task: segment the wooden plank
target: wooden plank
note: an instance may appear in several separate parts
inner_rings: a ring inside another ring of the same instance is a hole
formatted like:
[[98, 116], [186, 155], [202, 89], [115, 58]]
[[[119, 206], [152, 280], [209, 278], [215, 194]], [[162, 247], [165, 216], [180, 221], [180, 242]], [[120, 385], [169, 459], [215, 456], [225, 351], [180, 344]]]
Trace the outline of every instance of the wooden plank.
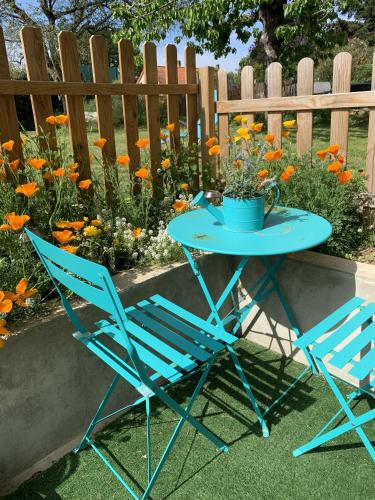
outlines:
[[[350, 92], [351, 82], [351, 68], [352, 56], [346, 52], [341, 52], [335, 56], [333, 66], [333, 75], [332, 92], [333, 94], [337, 93]], [[348, 137], [349, 115], [349, 111], [332, 111], [331, 116], [331, 123], [330, 144], [340, 144], [340, 153], [346, 156], [348, 148]]]
[[120, 83], [103, 83], [71, 82], [57, 82], [49, 81], [43, 82], [35, 81], [11, 80], [11, 81], [0, 79], [0, 94], [9, 95], [74, 95], [78, 96], [95, 95], [155, 95], [153, 96], [173, 94], [177, 95], [194, 94], [198, 94], [198, 84], [143, 84], [131, 83], [124, 84]]
[[217, 102], [216, 109], [216, 113], [266, 112], [269, 111], [279, 112], [286, 111], [305, 111], [323, 109], [340, 109], [363, 108], [375, 108], [375, 91], [365, 91], [361, 92], [301, 96], [295, 96], [276, 98], [266, 98], [242, 100], [221, 101]]
[[[227, 139], [229, 136], [229, 122], [228, 115], [219, 115], [219, 137], [220, 151], [220, 155], [222, 159], [226, 158], [228, 155], [228, 144]], [[227, 74], [228, 73], [221, 69], [218, 72], [218, 98], [221, 100], [228, 100], [228, 79]]]
[[[133, 174], [140, 166], [140, 150], [135, 144], [139, 138], [138, 131], [137, 99], [135, 95], [123, 95], [122, 99], [125, 133], [127, 148], [127, 153], [130, 158], [130, 166], [129, 164], [130, 173]], [[118, 44], [119, 57], [120, 75], [121, 81], [123, 84], [132, 83], [135, 81], [134, 70], [134, 51], [132, 43], [128, 40], [120, 40]], [[135, 185], [134, 185], [135, 192], [139, 191]]]
[[[302, 155], [310, 152], [312, 145], [312, 131], [313, 117], [312, 112], [298, 112], [297, 115], [297, 140], [296, 140], [297, 154]], [[304, 58], [299, 61], [297, 69], [297, 96], [306, 95], [312, 95], [314, 90], [314, 61], [310, 58]]]
[[216, 178], [216, 158], [213, 159], [208, 156], [208, 149], [205, 143], [209, 137], [215, 136], [215, 129], [214, 116], [215, 112], [214, 89], [215, 68], [211, 67], [201, 67], [199, 70], [200, 98], [200, 114], [201, 136], [201, 150], [202, 166], [209, 166], [211, 178]]
[[[197, 135], [198, 105], [197, 96], [193, 94], [186, 94], [186, 116], [188, 139], [188, 145], [191, 147], [198, 142]], [[195, 49], [192, 47], [186, 47], [184, 52], [186, 84], [196, 84], [197, 80], [196, 61]], [[194, 189], [198, 191], [199, 189], [199, 169], [198, 154], [194, 160], [193, 160], [196, 166], [196, 173], [194, 176]]]
[[[41, 30], [35, 27], [27, 26], [21, 29], [20, 34], [25, 61], [27, 75], [28, 81], [48, 81], [48, 75], [42, 35]], [[31, 95], [31, 99], [35, 128], [36, 132], [39, 136], [39, 144], [42, 149], [54, 149], [57, 147], [55, 126], [46, 123], [46, 117], [53, 115], [53, 108], [51, 96], [44, 95], [40, 96]]]
[[[85, 119], [83, 99], [81, 96], [74, 95], [66, 95], [65, 97], [68, 115], [69, 115], [69, 127], [74, 159], [79, 165], [79, 179], [83, 180], [91, 178], [91, 171]], [[65, 82], [81, 82], [79, 54], [75, 35], [71, 32], [63, 31], [59, 33], [58, 39], [62, 71], [63, 78]], [[89, 192], [93, 191], [90, 188]]]
[[[148, 95], [146, 98], [146, 108], [148, 135], [150, 142], [150, 154], [151, 172], [154, 191], [154, 196], [157, 198], [162, 196], [162, 178], [157, 174], [157, 170], [160, 168], [161, 162], [160, 122], [159, 99], [157, 95]], [[143, 52], [144, 72], [145, 82], [148, 84], [157, 84], [158, 79], [157, 68], [157, 64], [156, 47], [154, 43], [150, 42], [145, 42]]]
[[[9, 160], [21, 159], [23, 162], [23, 154], [18, 121], [16, 110], [15, 100], [12, 95], [1, 95], [0, 91], [0, 144], [8, 141], [9, 140], [14, 140], [15, 142], [13, 150], [9, 155]], [[5, 42], [3, 31], [0, 26], [0, 78], [5, 82], [10, 83], [10, 74]], [[7, 167], [6, 174], [8, 179], [13, 177], [12, 173]]]
[[[268, 98], [278, 97], [282, 97], [282, 67], [280, 63], [274, 62], [269, 65], [266, 72], [267, 78], [267, 92]], [[275, 137], [274, 144], [277, 147], [281, 147], [282, 137], [282, 114], [274, 112], [268, 112], [267, 120], [268, 122], [268, 133], [273, 133]]]
[[[180, 151], [180, 134], [179, 111], [179, 96], [171, 94], [167, 96], [167, 107], [168, 123], [174, 123], [174, 131], [169, 133], [171, 146], [177, 153]], [[177, 56], [177, 50], [174, 45], [168, 44], [165, 48], [166, 74], [166, 84], [178, 84]]]
[[[105, 138], [107, 141], [102, 149], [102, 156], [104, 171], [104, 176], [106, 191], [106, 198], [108, 203], [111, 204], [113, 199], [111, 177], [117, 170], [108, 174], [109, 167], [116, 162], [115, 134], [113, 124], [112, 100], [111, 96], [96, 96], [96, 104], [99, 134], [101, 138]], [[90, 37], [90, 50], [92, 65], [93, 80], [97, 83], [109, 83], [109, 71], [108, 48], [106, 39], [102, 36], [98, 35], [94, 35]]]
[[[370, 110], [369, 115], [368, 137], [367, 152], [366, 166], [367, 180], [368, 189], [370, 193], [375, 194], [375, 110]], [[371, 89], [375, 92], [375, 51], [373, 57], [372, 76], [372, 80]]]
[[[253, 67], [248, 65], [242, 68], [241, 75], [241, 99], [254, 99], [254, 84], [253, 71]], [[247, 124], [250, 125], [254, 120], [254, 114], [250, 113], [246, 115], [243, 115], [247, 117]]]

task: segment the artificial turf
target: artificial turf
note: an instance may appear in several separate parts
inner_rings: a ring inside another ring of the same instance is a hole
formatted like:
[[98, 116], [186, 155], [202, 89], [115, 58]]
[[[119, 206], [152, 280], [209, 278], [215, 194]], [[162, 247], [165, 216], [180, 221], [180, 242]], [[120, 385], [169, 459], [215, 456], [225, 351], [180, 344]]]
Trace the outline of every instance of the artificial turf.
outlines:
[[[218, 361], [193, 408], [193, 414], [231, 446], [229, 453], [219, 453], [212, 444], [194, 430], [189, 424], [185, 424], [178, 439], [152, 492], [151, 498], [192, 499], [288, 499], [374, 499], [374, 464], [354, 430], [312, 452], [297, 458], [292, 457], [292, 450], [310, 439], [338, 409], [338, 404], [321, 376], [306, 376], [286, 398], [269, 415], [268, 422], [271, 433], [270, 438], [263, 438], [253, 411], [249, 409], [242, 387], [229, 359], [225, 357]], [[125, 499], [130, 497], [92, 450], [88, 448], [77, 455], [70, 453], [49, 468], [21, 486], [15, 493], [7, 496], [7, 500], [38, 499]], [[117, 466], [122, 472], [138, 490], [146, 484], [146, 461], [145, 414], [143, 404], [138, 410], [124, 415], [95, 436], [96, 444]], [[288, 360], [243, 339], [236, 348], [259, 402], [264, 407], [298, 375], [303, 367], [298, 363]], [[177, 422], [176, 415], [153, 398], [152, 433], [155, 464]], [[194, 388], [194, 378], [184, 384], [177, 386], [169, 392], [181, 403], [185, 402]], [[363, 427], [371, 441], [375, 443], [375, 425], [372, 421]], [[371, 402], [364, 398], [358, 402], [354, 412], [359, 413], [368, 409]], [[339, 383], [344, 392], [348, 392], [349, 387]]]

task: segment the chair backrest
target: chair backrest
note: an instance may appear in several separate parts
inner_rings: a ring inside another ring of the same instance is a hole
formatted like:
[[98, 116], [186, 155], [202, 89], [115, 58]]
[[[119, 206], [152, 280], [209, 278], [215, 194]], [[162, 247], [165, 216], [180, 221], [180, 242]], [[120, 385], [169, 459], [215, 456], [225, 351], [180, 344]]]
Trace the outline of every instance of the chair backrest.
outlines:
[[82, 324], [58, 284], [60, 284], [95, 306], [113, 316], [124, 336], [124, 342], [130, 356], [137, 370], [142, 370], [142, 366], [136, 351], [126, 331], [126, 325], [127, 317], [107, 268], [97, 263], [92, 262], [62, 250], [52, 244], [47, 242], [26, 228], [25, 231], [52, 280], [61, 298], [64, 307], [70, 319], [76, 328], [82, 333], [88, 333], [86, 328]]

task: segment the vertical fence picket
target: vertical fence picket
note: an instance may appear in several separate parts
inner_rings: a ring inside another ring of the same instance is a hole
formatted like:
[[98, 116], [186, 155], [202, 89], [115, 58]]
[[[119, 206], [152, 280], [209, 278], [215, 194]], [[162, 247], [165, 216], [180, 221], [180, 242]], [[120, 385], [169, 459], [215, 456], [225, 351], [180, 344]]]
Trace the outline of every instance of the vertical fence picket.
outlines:
[[[333, 74], [332, 93], [339, 93], [350, 92], [351, 88], [351, 70], [352, 56], [346, 52], [341, 52], [335, 56], [333, 66]], [[331, 144], [339, 144], [340, 148], [340, 153], [346, 156], [348, 149], [348, 135], [349, 115], [349, 111], [331, 111], [331, 123], [330, 140]]]
[[[127, 149], [127, 153], [130, 158], [130, 164], [129, 168], [132, 175], [140, 167], [140, 150], [135, 144], [139, 138], [138, 129], [137, 96], [123, 95], [122, 98], [124, 123]], [[134, 68], [134, 51], [132, 43], [128, 40], [120, 40], [118, 44], [119, 58], [120, 73], [121, 83], [135, 83]], [[137, 193], [137, 187], [135, 184], [134, 188]]]
[[[104, 96], [96, 95], [96, 104], [99, 134], [101, 138], [106, 138], [106, 142], [102, 150], [102, 155], [104, 170], [104, 178], [106, 189], [106, 198], [109, 204], [112, 202], [112, 184], [110, 178], [111, 175], [115, 175], [116, 171], [108, 173], [111, 164], [113, 165], [116, 160], [115, 136], [113, 122], [112, 101], [111, 96]], [[90, 49], [92, 65], [93, 81], [96, 83], [109, 83], [109, 71], [108, 48], [106, 39], [102, 36], [98, 35], [93, 35], [90, 39]]]
[[[282, 67], [280, 63], [274, 62], [269, 65], [267, 69], [267, 97], [282, 97]], [[276, 147], [281, 147], [282, 137], [282, 113], [268, 112], [268, 132], [274, 134], [275, 138], [274, 143]]]
[[[156, 197], [160, 196], [161, 192], [162, 178], [157, 174], [157, 170], [160, 168], [161, 162], [160, 122], [159, 99], [159, 95], [146, 95], [146, 103], [147, 125], [150, 143], [150, 151], [151, 173], [153, 179], [154, 193]], [[150, 84], [157, 85], [158, 81], [156, 47], [154, 43], [150, 42], [146, 42], [144, 46], [143, 53], [145, 83]]]
[[[242, 68], [241, 75], [241, 99], [254, 99], [254, 88], [253, 67], [251, 66], [246, 66]], [[254, 120], [254, 115], [251, 113], [246, 115], [248, 127]]]
[[215, 69], [212, 67], [204, 67], [199, 68], [200, 96], [200, 114], [201, 136], [201, 149], [202, 167], [210, 166], [210, 174], [211, 178], [216, 178], [216, 161], [210, 161], [206, 144], [207, 139], [215, 135], [215, 124], [214, 119], [215, 113], [214, 90], [214, 85]]
[[[366, 172], [368, 177], [367, 182], [369, 192], [375, 194], [375, 110], [373, 109], [369, 111], [368, 141], [367, 148]], [[371, 90], [375, 92], [375, 51], [373, 55], [372, 76]]]
[[[41, 29], [28, 26], [23, 28], [20, 33], [24, 56], [27, 75], [28, 80], [41, 81], [48, 81], [48, 75]], [[51, 96], [31, 96], [31, 100], [35, 127], [36, 132], [39, 137], [39, 144], [42, 149], [55, 149], [57, 144], [55, 127], [46, 122], [46, 117], [53, 115], [53, 108]]]
[[[196, 94], [186, 94], [186, 123], [188, 138], [188, 145], [191, 147], [198, 142], [197, 135], [198, 105]], [[195, 49], [192, 47], [186, 47], [184, 52], [185, 64], [185, 76], [187, 84], [197, 84]], [[198, 155], [194, 160], [196, 167], [196, 173], [194, 177], [194, 189], [199, 190], [199, 168]]]
[[[89, 179], [91, 178], [90, 158], [89, 154], [87, 134], [84, 111], [83, 97], [75, 95], [67, 95], [65, 96], [69, 121], [69, 125], [70, 135], [74, 158], [79, 165], [80, 180]], [[62, 31], [58, 37], [63, 79], [66, 82], [81, 82], [79, 54], [75, 35], [72, 32]], [[93, 192], [90, 188], [89, 192]]]
[[[223, 160], [228, 154], [228, 144], [227, 139], [229, 135], [229, 121], [228, 114], [220, 114], [219, 117], [219, 133], [220, 155]], [[228, 100], [228, 75], [224, 70], [220, 69], [218, 72], [218, 100]]]
[[[180, 134], [179, 111], [179, 95], [167, 95], [167, 105], [168, 123], [174, 123], [174, 131], [169, 134], [170, 135], [171, 147], [178, 153], [180, 149]], [[166, 74], [166, 84], [178, 84], [177, 54], [177, 50], [174, 45], [168, 44], [165, 48]]]
[[[18, 121], [14, 96], [8, 95], [0, 95], [0, 144], [13, 139], [15, 142], [12, 152], [9, 153], [10, 160], [20, 159], [23, 162], [23, 154]], [[0, 28], [0, 79], [5, 80], [10, 80], [10, 74], [4, 36], [2, 29]], [[6, 174], [7, 178], [11, 178], [11, 172], [6, 168]]]
[[[312, 144], [312, 133], [313, 117], [312, 112], [297, 112], [297, 137], [296, 141], [297, 153], [299, 155], [307, 154], [311, 150]], [[304, 58], [299, 61], [297, 69], [297, 96], [306, 95], [312, 95], [314, 88], [314, 61], [310, 58]]]

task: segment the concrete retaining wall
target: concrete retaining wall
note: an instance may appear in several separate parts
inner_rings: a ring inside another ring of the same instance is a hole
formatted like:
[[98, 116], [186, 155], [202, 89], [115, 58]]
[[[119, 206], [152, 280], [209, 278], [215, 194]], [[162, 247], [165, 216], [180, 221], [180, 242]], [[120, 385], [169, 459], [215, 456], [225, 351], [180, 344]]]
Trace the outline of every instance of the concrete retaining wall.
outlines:
[[[9, 341], [0, 354], [0, 494], [10, 490], [37, 471], [42, 470], [69, 451], [76, 445], [98, 405], [113, 375], [112, 371], [71, 336], [73, 330], [61, 309], [54, 309], [49, 317], [31, 322]], [[309, 252], [304, 252], [290, 258], [279, 272], [280, 283], [303, 331], [309, 328], [343, 302], [356, 294], [371, 300], [375, 299], [375, 266], [357, 263]], [[196, 279], [187, 264], [178, 264], [147, 272], [136, 269], [117, 275], [114, 280], [124, 303], [129, 305], [155, 293], [159, 293], [203, 317], [207, 316], [208, 308]], [[294, 352], [291, 343], [293, 337], [286, 318], [275, 296], [261, 303], [261, 308], [252, 312], [243, 329], [248, 338], [266, 347], [305, 362], [304, 356]], [[234, 269], [235, 260], [224, 256], [209, 255], [200, 258], [200, 264], [214, 298], [222, 291]], [[240, 297], [248, 284], [262, 272], [260, 262], [255, 259], [244, 274], [239, 292]], [[127, 387], [119, 385], [114, 395], [110, 409], [125, 404], [134, 396]], [[78, 304], [77, 313], [93, 322], [100, 317], [95, 309], [85, 304]]]

